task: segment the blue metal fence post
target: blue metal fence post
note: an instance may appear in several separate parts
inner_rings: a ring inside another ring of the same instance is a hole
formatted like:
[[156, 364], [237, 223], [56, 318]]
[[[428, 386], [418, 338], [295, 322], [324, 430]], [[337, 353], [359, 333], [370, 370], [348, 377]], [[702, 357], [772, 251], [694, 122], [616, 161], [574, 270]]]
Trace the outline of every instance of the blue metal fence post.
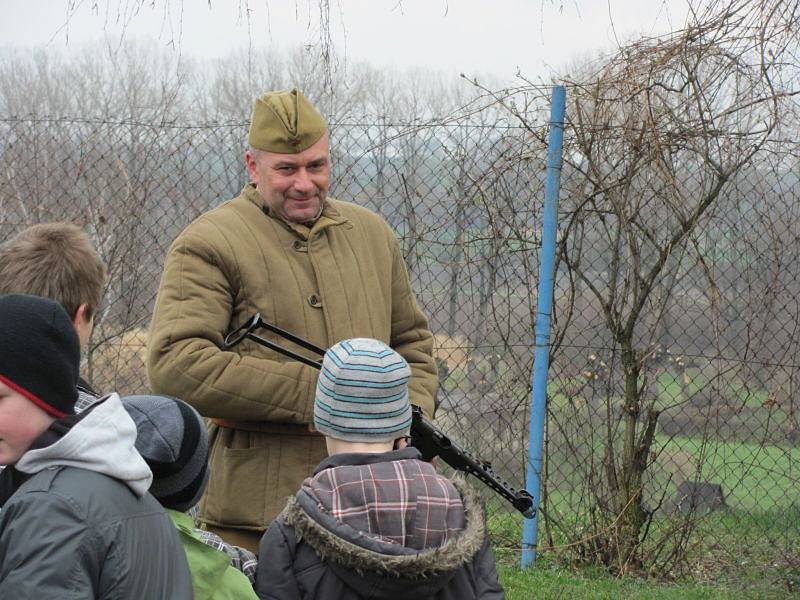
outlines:
[[[539, 283], [535, 332], [535, 352], [532, 378], [531, 411], [529, 438], [529, 452], [526, 477], [526, 487], [533, 497], [535, 507], [540, 507], [542, 462], [547, 392], [547, 381], [549, 361], [550, 319], [552, 310], [555, 252], [557, 232], [557, 213], [561, 171], [566, 91], [563, 86], [555, 86], [552, 92], [550, 126], [548, 143], [541, 254], [540, 258]], [[534, 563], [536, 556], [539, 515], [538, 509], [536, 517], [524, 521], [521, 565], [524, 569]]]

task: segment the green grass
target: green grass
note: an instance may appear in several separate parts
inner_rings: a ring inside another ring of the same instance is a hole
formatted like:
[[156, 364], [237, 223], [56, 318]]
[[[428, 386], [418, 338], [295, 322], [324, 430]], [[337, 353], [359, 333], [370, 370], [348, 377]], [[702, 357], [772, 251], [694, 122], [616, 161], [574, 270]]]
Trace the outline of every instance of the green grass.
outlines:
[[739, 509], [759, 510], [787, 508], [797, 504], [800, 499], [797, 493], [800, 488], [800, 448], [742, 442], [728, 442], [710, 439], [704, 446], [701, 439], [682, 437], [668, 438], [658, 435], [656, 441], [656, 448], [664, 448], [663, 452], [685, 452], [702, 463], [698, 479], [721, 484], [728, 506]]
[[574, 569], [556, 565], [540, 559], [534, 567], [524, 570], [515, 565], [500, 563], [498, 569], [500, 580], [505, 589], [508, 600], [552, 599], [615, 599], [620, 598], [658, 600], [744, 599], [761, 598], [765, 599], [792, 598], [785, 583], [779, 583], [756, 587], [744, 587], [737, 585], [700, 583], [689, 581], [666, 582], [630, 577], [619, 578], [595, 569]]
[[[700, 369], [686, 369], [687, 385], [683, 383], [683, 373], [679, 371], [668, 370], [660, 374], [656, 383], [656, 388], [660, 403], [664, 406], [669, 406], [679, 400], [685, 400], [709, 385], [709, 381], [703, 377]], [[760, 409], [769, 396], [768, 391], [750, 387], [737, 377], [727, 377], [724, 381], [716, 382], [721, 388], [718, 393], [734, 405], [738, 407], [754, 409]]]
[[738, 379], [733, 379], [730, 384], [731, 391], [740, 404], [752, 408], [761, 408], [763, 404], [769, 395], [766, 390], [756, 389], [749, 387], [742, 381]]
[[467, 382], [466, 370], [462, 369], [456, 369], [448, 373], [447, 377], [441, 382], [440, 386], [443, 392], [449, 392], [458, 389]]
[[[649, 383], [658, 400], [656, 406], [663, 409], [674, 405], [678, 402], [686, 401], [710, 383], [703, 377], [699, 369], [689, 368], [685, 372], [686, 382], [682, 371], [671, 369], [665, 370]], [[584, 377], [552, 378], [548, 386], [548, 397], [551, 410], [559, 410], [574, 400], [583, 401], [582, 394], [590, 395], [591, 382]], [[750, 388], [737, 378], [728, 378], [719, 393], [735, 405], [743, 408], [760, 409], [769, 396], [766, 390]], [[581, 390], [575, 398], [570, 399], [562, 392], [566, 389]], [[616, 402], [622, 402], [620, 397]]]
[[680, 400], [690, 397], [699, 390], [702, 386], [694, 374], [692, 369], [687, 369], [688, 384], [684, 385], [683, 380], [683, 374], [671, 371], [666, 371], [660, 374], [656, 382], [656, 389], [659, 400], [662, 406], [668, 406]]
[[[800, 598], [800, 594], [791, 595], [790, 590], [800, 590], [800, 561], [793, 557], [800, 557], [800, 537], [795, 532], [793, 540], [787, 543], [787, 524], [794, 528], [800, 517], [800, 508], [792, 511], [775, 511], [769, 514], [725, 512], [714, 513], [701, 520], [689, 550], [686, 570], [663, 579], [636, 576], [618, 577], [598, 567], [570, 564], [572, 557], [567, 551], [541, 553], [534, 566], [525, 570], [520, 569], [519, 541], [521, 534], [521, 518], [491, 511], [489, 521], [490, 532], [500, 578], [509, 599], [546, 598], [698, 598]], [[556, 536], [555, 544], [565, 542]]]

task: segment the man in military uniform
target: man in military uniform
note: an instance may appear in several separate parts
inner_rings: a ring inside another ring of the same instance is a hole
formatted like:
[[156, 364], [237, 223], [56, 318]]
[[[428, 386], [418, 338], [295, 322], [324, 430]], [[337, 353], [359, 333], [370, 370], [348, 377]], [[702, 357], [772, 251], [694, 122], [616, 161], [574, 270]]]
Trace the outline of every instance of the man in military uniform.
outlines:
[[148, 372], [154, 391], [185, 399], [211, 420], [210, 483], [199, 510], [200, 521], [230, 542], [256, 551], [261, 535], [286, 501], [326, 455], [325, 440], [312, 427], [317, 370], [246, 340], [230, 350], [221, 349], [225, 334], [259, 312], [263, 319], [325, 348], [343, 339], [364, 337], [382, 340], [405, 358], [411, 368], [410, 399], [432, 417], [437, 380], [435, 364], [431, 355], [433, 339], [426, 320], [415, 300], [398, 242], [386, 223], [369, 209], [327, 197], [330, 169], [327, 122], [298, 90], [267, 93], [255, 101], [245, 159], [251, 180], [237, 197], [196, 219], [177, 237], [168, 252], [149, 335]]

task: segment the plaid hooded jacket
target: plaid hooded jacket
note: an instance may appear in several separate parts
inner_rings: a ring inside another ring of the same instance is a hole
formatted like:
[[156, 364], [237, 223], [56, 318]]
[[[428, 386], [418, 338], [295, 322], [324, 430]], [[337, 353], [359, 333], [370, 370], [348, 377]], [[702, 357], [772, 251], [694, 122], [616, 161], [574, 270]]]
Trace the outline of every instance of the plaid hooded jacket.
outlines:
[[255, 589], [262, 599], [339, 599], [412, 597], [416, 600], [428, 598], [465, 600], [475, 598], [496, 600], [504, 597], [486, 534], [484, 513], [478, 494], [463, 482], [450, 480], [436, 473], [430, 464], [421, 460], [418, 450], [411, 447], [383, 454], [337, 454], [322, 462], [262, 537]]

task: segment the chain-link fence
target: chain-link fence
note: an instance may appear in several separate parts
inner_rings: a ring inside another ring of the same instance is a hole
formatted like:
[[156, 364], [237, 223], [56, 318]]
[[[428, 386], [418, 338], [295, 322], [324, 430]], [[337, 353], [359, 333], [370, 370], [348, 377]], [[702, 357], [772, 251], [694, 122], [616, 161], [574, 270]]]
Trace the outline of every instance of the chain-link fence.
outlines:
[[[800, 434], [795, 396], [800, 377], [797, 361], [800, 319], [800, 210], [796, 147], [773, 140], [763, 145], [720, 185], [696, 156], [675, 154], [669, 174], [660, 162], [637, 163], [620, 144], [631, 131], [613, 124], [597, 130], [579, 122], [580, 106], [569, 105], [562, 188], [540, 546], [562, 556], [593, 558], [607, 550], [609, 535], [630, 505], [642, 507], [642, 564], [656, 565], [678, 552], [693, 571], [741, 568], [742, 556], [758, 569], [797, 568]], [[495, 107], [435, 123], [392, 123], [378, 118], [332, 126], [333, 196], [368, 206], [388, 220], [400, 239], [419, 302], [430, 319], [440, 377], [438, 424], [521, 487], [524, 482], [545, 147], [547, 91], [515, 97], [525, 116], [523, 127]], [[84, 369], [99, 390], [141, 391], [147, 388], [144, 360], [147, 328], [166, 250], [179, 231], [196, 216], [238, 193], [244, 182], [245, 124], [191, 126], [49, 118], [0, 119], [0, 240], [37, 221], [70, 220], [87, 228], [109, 267], [109, 281]], [[520, 548], [520, 518], [491, 499], [490, 520], [496, 547]], [[713, 195], [697, 216], [690, 201]], [[639, 478], [623, 465], [643, 465]]]

